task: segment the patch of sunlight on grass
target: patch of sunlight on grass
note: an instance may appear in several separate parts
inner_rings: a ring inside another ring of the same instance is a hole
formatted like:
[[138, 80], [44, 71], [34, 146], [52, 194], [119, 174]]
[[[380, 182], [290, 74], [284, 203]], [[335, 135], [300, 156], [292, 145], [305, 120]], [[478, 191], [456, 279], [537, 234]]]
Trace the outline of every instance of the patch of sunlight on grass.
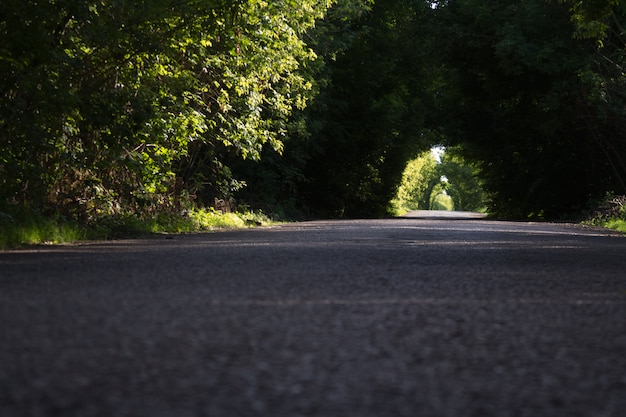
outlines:
[[606, 223], [601, 226], [608, 228], [619, 231], [619, 232], [626, 233], [626, 220], [620, 219], [611, 219], [604, 222]]
[[246, 224], [245, 220], [235, 213], [223, 213], [210, 209], [206, 210], [193, 209], [195, 210], [190, 211], [188, 215], [191, 220], [195, 230], [210, 230], [216, 228], [230, 228], [245, 227]]
[[13, 216], [6, 213], [0, 213], [0, 250], [40, 244], [55, 244], [70, 243], [93, 238], [97, 240], [133, 237], [156, 233], [190, 233], [221, 229], [243, 228], [275, 224], [273, 220], [261, 212], [225, 213], [211, 209], [201, 209], [195, 208], [183, 214], [163, 214], [148, 218], [131, 214], [123, 216], [106, 217], [88, 226], [83, 226], [67, 221], [60, 217], [47, 218], [37, 213], [30, 213]]
[[58, 244], [75, 242], [86, 238], [86, 232], [84, 228], [56, 219], [29, 218], [22, 222], [16, 221], [0, 225], [0, 249], [5, 249], [28, 245], [45, 244]]

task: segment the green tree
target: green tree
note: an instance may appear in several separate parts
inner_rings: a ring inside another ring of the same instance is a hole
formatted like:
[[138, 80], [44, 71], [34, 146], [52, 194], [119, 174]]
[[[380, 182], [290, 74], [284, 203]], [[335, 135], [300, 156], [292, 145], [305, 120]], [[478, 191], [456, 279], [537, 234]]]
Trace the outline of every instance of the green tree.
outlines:
[[438, 162], [431, 151], [422, 153], [416, 158], [408, 162], [395, 198], [391, 201], [395, 211], [442, 209], [448, 210], [477, 211], [484, 210], [486, 203], [486, 196], [479, 181], [477, 169], [463, 159], [458, 148], [448, 148], [441, 154], [441, 160]]
[[455, 0], [441, 9], [442, 26], [449, 28], [447, 35], [442, 37], [450, 83], [441, 96], [442, 117], [447, 136], [464, 145], [463, 156], [479, 164], [485, 187], [490, 194], [492, 212], [509, 217], [553, 217], [576, 210], [597, 194], [622, 187], [624, 144], [617, 137], [623, 133], [623, 90], [618, 89], [620, 79], [606, 84], [609, 79], [598, 67], [599, 61], [594, 43], [571, 36], [577, 31], [565, 6], [540, 0], [526, 1], [489, 1]]
[[310, 32], [318, 58], [315, 67], [317, 97], [286, 145], [285, 159], [275, 159], [271, 189], [278, 189], [316, 214], [354, 216], [384, 214], [386, 202], [399, 183], [407, 160], [445, 138], [445, 146], [463, 145], [455, 155], [461, 160], [448, 159], [446, 169], [450, 174], [448, 193], [456, 199], [458, 209], [480, 209], [485, 193], [469, 191], [477, 188], [476, 174], [489, 197], [490, 212], [509, 217], [556, 217], [576, 210], [595, 196], [624, 188], [624, 110], [623, 43], [620, 27], [624, 25], [622, 7], [615, 2], [599, 2], [493, 1], [459, 0], [444, 2], [394, 1], [378, 0], [371, 7], [350, 8], [359, 2], [346, 2], [332, 10], [327, 20]]
[[435, 188], [441, 181], [441, 173], [437, 165], [437, 161], [430, 151], [421, 154], [416, 158], [409, 161], [403, 173], [402, 178], [395, 197], [391, 202], [397, 211], [418, 210], [431, 210], [432, 195]]
[[430, 209], [433, 210], [454, 211], [455, 209], [453, 198], [450, 196], [443, 190], [437, 192], [433, 194], [433, 197]]
[[303, 40], [304, 32], [323, 16], [330, 2], [325, 0], [267, 1], [190, 1], [157, 0], [152, 2], [116, 1], [82, 1], [44, 2], [7, 0], [0, 5], [0, 57], [0, 71], [6, 75], [0, 82], [0, 141], [3, 151], [0, 160], [0, 199], [39, 208], [60, 211], [85, 219], [125, 210], [149, 212], [175, 206], [184, 195], [212, 185], [216, 188], [232, 181], [221, 159], [230, 152], [242, 158], [257, 158], [266, 143], [280, 152], [285, 124], [293, 110], [305, 107], [312, 86], [303, 69], [315, 56]]
[[427, 42], [417, 48], [414, 39], [425, 39], [430, 23], [430, 8], [428, 2], [377, 0], [371, 9], [357, 19], [347, 22], [350, 34], [347, 46], [338, 52], [324, 49], [326, 37], [331, 36], [333, 32], [324, 32], [322, 41], [318, 42], [320, 54], [325, 58], [326, 81], [307, 115], [315, 142], [303, 171], [306, 180], [299, 185], [298, 194], [315, 212], [334, 216], [378, 216], [386, 213], [407, 161], [421, 150], [429, 149], [422, 133], [424, 116], [430, 100], [425, 87], [430, 81], [429, 69], [423, 64], [430, 51]]
[[447, 185], [446, 190], [453, 201], [455, 210], [464, 211], [480, 211], [485, 209], [487, 202], [487, 197], [485, 192], [483, 191], [481, 182], [479, 178], [480, 173], [477, 167], [466, 161], [462, 155], [462, 149], [449, 147], [445, 149], [441, 162], [438, 166], [438, 173], [447, 179]]
[[334, 96], [336, 82], [333, 78], [334, 65], [358, 40], [361, 20], [370, 12], [372, 0], [342, 0], [333, 4], [323, 19], [307, 31], [306, 38], [316, 55], [316, 59], [309, 64], [304, 70], [311, 82], [311, 93], [314, 98], [306, 109], [295, 111], [286, 126], [283, 152], [279, 153], [267, 147], [262, 152], [262, 157], [258, 160], [244, 160], [230, 158], [229, 164], [233, 169], [233, 175], [244, 180], [249, 185], [237, 193], [239, 200], [256, 207], [271, 212], [297, 217], [336, 214], [336, 207], [327, 207], [315, 201], [312, 181], [323, 187], [323, 181], [310, 178], [309, 172], [318, 171], [315, 176], [322, 175], [328, 166], [323, 160], [319, 166], [315, 161], [327, 148], [333, 146], [332, 139], [326, 136], [331, 124], [338, 130], [344, 130], [341, 126], [330, 119], [332, 112], [344, 106], [342, 102]]

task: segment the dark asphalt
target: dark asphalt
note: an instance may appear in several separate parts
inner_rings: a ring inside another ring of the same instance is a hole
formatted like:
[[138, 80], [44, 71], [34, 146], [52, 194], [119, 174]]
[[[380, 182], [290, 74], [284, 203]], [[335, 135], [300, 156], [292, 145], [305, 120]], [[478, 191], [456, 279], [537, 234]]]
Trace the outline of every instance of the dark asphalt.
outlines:
[[626, 237], [570, 225], [408, 218], [387, 220], [300, 223], [268, 228], [0, 252], [0, 417], [59, 416], [156, 417], [225, 416], [362, 416], [500, 416], [619, 417], [626, 415]]

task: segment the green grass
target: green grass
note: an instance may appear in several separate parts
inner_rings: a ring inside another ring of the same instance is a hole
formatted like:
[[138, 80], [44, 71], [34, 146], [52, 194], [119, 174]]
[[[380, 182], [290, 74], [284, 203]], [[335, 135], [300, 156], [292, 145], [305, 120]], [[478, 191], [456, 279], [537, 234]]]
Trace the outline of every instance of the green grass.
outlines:
[[48, 218], [36, 213], [24, 211], [14, 214], [0, 213], [0, 249], [5, 249], [38, 244], [59, 244], [78, 241], [87, 238], [87, 230], [75, 223], [69, 222], [59, 217]]
[[581, 223], [615, 230], [626, 234], [626, 196], [608, 196], [596, 205], [599, 206], [594, 210], [594, 214], [586, 220]]
[[618, 219], [611, 219], [604, 221], [598, 223], [599, 226], [619, 231], [619, 232], [626, 233], [626, 220], [617, 218]]
[[163, 214], [151, 217], [131, 215], [106, 217], [86, 226], [65, 219], [59, 216], [47, 217], [32, 211], [14, 209], [12, 213], [0, 212], [0, 250], [45, 244], [60, 244], [77, 242], [83, 240], [99, 240], [134, 237], [159, 233], [191, 233], [230, 228], [244, 228], [270, 224], [274, 223], [271, 218], [261, 212], [223, 213], [210, 209], [193, 209], [183, 214], [178, 215], [170, 214]]

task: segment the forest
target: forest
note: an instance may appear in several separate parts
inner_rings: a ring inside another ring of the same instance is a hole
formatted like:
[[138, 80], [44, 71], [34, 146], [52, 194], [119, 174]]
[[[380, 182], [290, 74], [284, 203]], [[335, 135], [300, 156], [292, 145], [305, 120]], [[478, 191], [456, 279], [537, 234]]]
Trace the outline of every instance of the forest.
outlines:
[[[2, 0], [0, 12], [0, 214], [29, 210], [48, 216], [59, 216], [86, 225], [111, 217], [132, 215], [142, 219], [163, 214], [179, 215], [192, 207], [213, 207], [217, 200], [287, 218], [381, 217], [389, 214], [410, 162], [437, 145], [451, 149], [446, 173], [459, 203], [463, 185], [465, 207], [472, 209], [484, 204], [493, 216], [515, 219], [558, 219], [574, 216], [608, 195], [626, 195], [626, 8], [617, 0], [158, 0]], [[472, 190], [480, 188], [485, 200], [471, 202]]]

